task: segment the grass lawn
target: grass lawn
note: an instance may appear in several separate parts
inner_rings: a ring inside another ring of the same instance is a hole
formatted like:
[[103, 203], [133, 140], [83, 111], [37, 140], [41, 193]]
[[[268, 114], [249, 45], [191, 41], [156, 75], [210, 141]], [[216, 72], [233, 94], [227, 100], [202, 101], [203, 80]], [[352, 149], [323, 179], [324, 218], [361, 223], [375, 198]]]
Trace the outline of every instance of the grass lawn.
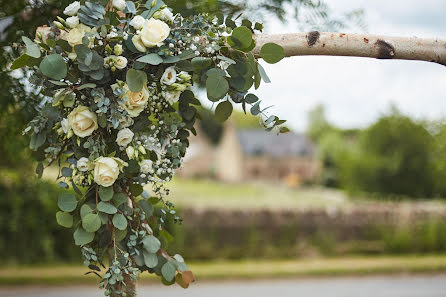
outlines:
[[[446, 255], [427, 255], [425, 256], [399, 256], [334, 258], [330, 259], [286, 260], [234, 261], [202, 262], [190, 263], [190, 267], [194, 272], [198, 281], [229, 279], [243, 279], [293, 277], [337, 276], [358, 275], [370, 275], [400, 273], [435, 273], [446, 272]], [[4, 286], [25, 285], [51, 285], [92, 284], [97, 282], [98, 278], [92, 275], [84, 276], [87, 268], [79, 266], [59, 265], [57, 266], [28, 266], [6, 267], [0, 268], [0, 285]], [[148, 282], [159, 281], [154, 277], [146, 273], [142, 275], [142, 282]]]

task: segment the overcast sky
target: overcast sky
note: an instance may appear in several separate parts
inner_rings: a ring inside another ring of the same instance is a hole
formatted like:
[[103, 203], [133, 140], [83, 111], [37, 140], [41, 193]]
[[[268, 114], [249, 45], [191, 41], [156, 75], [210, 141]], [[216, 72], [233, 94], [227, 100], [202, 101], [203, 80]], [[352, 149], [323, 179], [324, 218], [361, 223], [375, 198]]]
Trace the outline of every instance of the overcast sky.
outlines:
[[[264, 65], [273, 83], [264, 85], [256, 92], [264, 102], [264, 106], [275, 105], [273, 111], [282, 118], [288, 119], [291, 127], [301, 131], [305, 130], [308, 111], [318, 104], [324, 104], [328, 119], [334, 124], [344, 128], [363, 127], [374, 121], [382, 114], [388, 111], [392, 103], [405, 113], [413, 117], [435, 119], [446, 117], [446, 67], [431, 63], [408, 61], [383, 61], [372, 59], [332, 57], [293, 57], [274, 65]], [[326, 0], [335, 13], [345, 12], [359, 7], [365, 9], [368, 33], [391, 35], [446, 38], [446, 0]], [[290, 32], [297, 31], [291, 22], [286, 25], [275, 23], [268, 24], [269, 29], [266, 33]]]

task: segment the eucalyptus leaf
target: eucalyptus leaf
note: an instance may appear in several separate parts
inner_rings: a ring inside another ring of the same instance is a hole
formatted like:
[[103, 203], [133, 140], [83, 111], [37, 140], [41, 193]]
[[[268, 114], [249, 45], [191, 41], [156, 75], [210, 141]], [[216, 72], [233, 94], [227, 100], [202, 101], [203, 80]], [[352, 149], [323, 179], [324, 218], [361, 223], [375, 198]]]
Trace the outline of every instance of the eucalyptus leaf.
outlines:
[[118, 229], [120, 230], [124, 230], [126, 229], [128, 224], [127, 220], [123, 214], [115, 214], [112, 221], [114, 226]]
[[161, 246], [161, 241], [160, 243], [159, 239], [152, 235], [148, 235], [143, 238], [142, 242], [145, 249], [146, 250], [151, 253], [155, 253], [159, 250]]
[[99, 211], [109, 214], [113, 214], [117, 213], [117, 208], [113, 205], [109, 203], [103, 202], [99, 202], [97, 207]]
[[146, 55], [137, 59], [138, 62], [144, 63], [152, 65], [158, 65], [162, 63], [163, 63], [163, 59], [157, 54], [153, 53]]
[[67, 66], [63, 58], [58, 54], [52, 54], [45, 57], [40, 64], [40, 69], [44, 75], [55, 80], [60, 80], [66, 77], [67, 75]]
[[171, 261], [166, 262], [161, 269], [162, 274], [164, 278], [168, 281], [172, 281], [174, 279], [176, 271], [176, 267], [174, 265]]
[[73, 217], [68, 213], [59, 211], [59, 212], [56, 213], [56, 217], [57, 223], [63, 227], [67, 228], [71, 228], [73, 225]]
[[110, 187], [106, 187], [100, 186], [99, 191], [99, 196], [101, 200], [106, 202], [111, 200], [113, 197], [114, 191], [112, 186]]
[[156, 253], [151, 253], [147, 251], [144, 251], [143, 254], [144, 258], [144, 262], [147, 267], [150, 268], [155, 268], [158, 264], [158, 257]]
[[219, 122], [224, 122], [229, 118], [232, 113], [233, 109], [232, 103], [228, 101], [224, 101], [224, 102], [219, 103], [215, 111], [215, 119]]
[[279, 45], [274, 43], [267, 43], [261, 47], [260, 55], [267, 63], [274, 64], [282, 60], [285, 56], [285, 52], [282, 46]]
[[81, 245], [85, 245], [93, 241], [94, 239], [95, 233], [91, 233], [86, 231], [81, 227], [78, 227], [76, 231], [75, 231], [73, 235], [75, 242], [75, 244], [79, 246]]
[[127, 72], [126, 78], [126, 82], [131, 92], [140, 92], [144, 86], [147, 82], [147, 74], [144, 72], [139, 70], [131, 69]]
[[96, 232], [101, 226], [102, 225], [101, 220], [98, 214], [95, 214], [91, 213], [93, 214], [88, 214], [83, 217], [82, 220], [82, 226], [85, 231], [90, 232]]
[[67, 212], [71, 212], [75, 210], [77, 206], [78, 201], [77, 203], [76, 197], [72, 194], [66, 193], [64, 193], [60, 195], [58, 201], [58, 207], [63, 211]]
[[206, 83], [207, 95], [209, 99], [210, 100], [214, 102], [218, 101], [218, 100], [223, 98], [228, 93], [229, 89], [229, 84], [227, 80], [223, 77], [219, 76], [211, 76], [207, 78]]
[[26, 55], [27, 55], [34, 58], [40, 58], [41, 54], [40, 50], [38, 45], [29, 39], [28, 37], [22, 36], [22, 40], [23, 40], [26, 46]]

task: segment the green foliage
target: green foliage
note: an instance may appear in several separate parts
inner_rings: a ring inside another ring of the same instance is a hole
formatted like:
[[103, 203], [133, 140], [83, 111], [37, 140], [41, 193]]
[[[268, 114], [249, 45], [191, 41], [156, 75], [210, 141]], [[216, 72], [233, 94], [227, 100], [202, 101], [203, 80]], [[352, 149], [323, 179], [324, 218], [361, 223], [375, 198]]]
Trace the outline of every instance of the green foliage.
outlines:
[[131, 69], [127, 72], [126, 78], [126, 82], [131, 92], [140, 92], [145, 84], [147, 83], [147, 74], [144, 72], [139, 70]]
[[285, 56], [285, 54], [284, 49], [276, 44], [272, 43], [266, 43], [266, 44], [262, 46], [261, 50], [260, 55], [267, 63], [273, 64], [277, 63], [282, 60]]
[[77, 206], [77, 202], [78, 203], [76, 198], [73, 194], [65, 193], [61, 195], [60, 194], [58, 201], [58, 205], [61, 210], [67, 212], [71, 212], [75, 210]]
[[47, 56], [42, 60], [42, 61], [40, 65], [40, 69], [44, 75], [55, 80], [59, 80], [65, 78], [67, 75], [67, 67], [64, 60], [63, 59], [60, 55], [56, 54], [52, 54]]

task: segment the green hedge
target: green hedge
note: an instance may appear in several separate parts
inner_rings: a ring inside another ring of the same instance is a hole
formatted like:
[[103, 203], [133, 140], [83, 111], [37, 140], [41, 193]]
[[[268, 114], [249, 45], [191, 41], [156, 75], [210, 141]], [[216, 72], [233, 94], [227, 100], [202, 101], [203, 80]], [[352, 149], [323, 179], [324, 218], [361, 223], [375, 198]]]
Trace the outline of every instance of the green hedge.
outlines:
[[[415, 209], [409, 213], [402, 207], [391, 205], [387, 207], [365, 207], [333, 213], [323, 210], [299, 211], [288, 211], [250, 210], [245, 211], [213, 210], [199, 211], [188, 209], [179, 212], [184, 218], [184, 225], [171, 225], [169, 229], [175, 235], [176, 241], [169, 244], [168, 250], [172, 253], [179, 252], [190, 260], [225, 259], [305, 257], [311, 255], [380, 254], [429, 253], [440, 253], [446, 251], [446, 214], [441, 212], [422, 211]], [[0, 181], [0, 251], [1, 257], [0, 264], [19, 263], [80, 262], [79, 248], [73, 245], [72, 232], [57, 225], [55, 217], [57, 210], [57, 197], [62, 190], [52, 183], [33, 179], [26, 174], [2, 171]]]

